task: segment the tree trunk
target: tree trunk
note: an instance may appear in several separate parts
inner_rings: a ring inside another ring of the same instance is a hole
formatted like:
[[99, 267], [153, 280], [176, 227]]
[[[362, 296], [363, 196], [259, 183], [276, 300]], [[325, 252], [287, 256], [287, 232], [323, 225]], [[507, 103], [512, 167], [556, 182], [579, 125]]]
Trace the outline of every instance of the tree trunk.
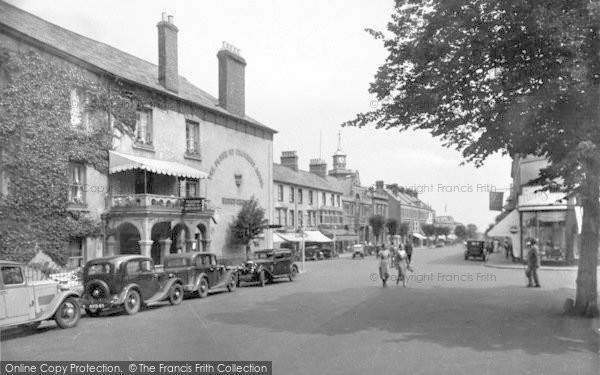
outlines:
[[583, 212], [581, 249], [579, 259], [578, 271], [576, 284], [577, 286], [575, 306], [575, 312], [579, 314], [590, 314], [596, 317], [598, 313], [597, 296], [597, 271], [600, 221], [600, 207], [599, 198], [600, 178], [594, 173], [589, 173], [586, 177], [582, 187]]

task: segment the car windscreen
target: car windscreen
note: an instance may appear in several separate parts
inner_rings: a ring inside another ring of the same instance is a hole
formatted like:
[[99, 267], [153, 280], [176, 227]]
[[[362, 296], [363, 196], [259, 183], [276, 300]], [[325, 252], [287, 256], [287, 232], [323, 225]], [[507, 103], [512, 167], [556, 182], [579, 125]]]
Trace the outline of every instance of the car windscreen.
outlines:
[[186, 266], [190, 263], [188, 263], [188, 258], [185, 258], [182, 257], [178, 258], [170, 258], [165, 260], [165, 267], [175, 267]]
[[109, 274], [111, 271], [111, 265], [107, 263], [103, 263], [99, 264], [93, 264], [88, 267], [87, 271], [87, 275], [94, 275]]

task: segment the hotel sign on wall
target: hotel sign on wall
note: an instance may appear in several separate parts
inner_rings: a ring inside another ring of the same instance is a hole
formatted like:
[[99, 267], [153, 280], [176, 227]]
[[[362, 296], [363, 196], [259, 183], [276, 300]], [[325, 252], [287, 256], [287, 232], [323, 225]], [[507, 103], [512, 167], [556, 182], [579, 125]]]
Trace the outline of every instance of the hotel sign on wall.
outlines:
[[521, 195], [519, 195], [518, 204], [520, 208], [523, 206], [566, 206], [565, 195], [564, 193], [559, 193], [547, 191], [539, 191], [543, 188], [540, 186], [530, 186], [528, 187], [523, 187]]
[[264, 187], [262, 175], [259, 168], [256, 164], [252, 157], [246, 152], [242, 150], [236, 148], [224, 151], [219, 155], [213, 164], [209, 172], [209, 178], [212, 178], [217, 169], [223, 161], [231, 157], [238, 157], [243, 159], [248, 162], [251, 167], [256, 175], [259, 181], [260, 187], [262, 188]]

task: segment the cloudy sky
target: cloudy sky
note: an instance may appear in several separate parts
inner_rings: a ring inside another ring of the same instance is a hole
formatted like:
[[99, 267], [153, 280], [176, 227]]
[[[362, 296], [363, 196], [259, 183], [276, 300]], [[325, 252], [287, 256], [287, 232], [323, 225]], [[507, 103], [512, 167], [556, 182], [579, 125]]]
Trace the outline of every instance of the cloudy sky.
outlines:
[[239, 48], [246, 61], [246, 114], [279, 131], [274, 140], [274, 161], [278, 162], [282, 151], [297, 150], [300, 160], [300, 168], [308, 170], [309, 159], [322, 157], [331, 165], [331, 156], [338, 148], [338, 133], [341, 129], [341, 147], [348, 155], [348, 168], [360, 171], [362, 185], [369, 186], [377, 180], [416, 188], [423, 192], [420, 196], [435, 209], [438, 215], [452, 215], [457, 221], [476, 224], [481, 230], [485, 229], [498, 213], [488, 211], [488, 192], [493, 189], [504, 191], [506, 197], [510, 183], [510, 158], [498, 156], [488, 159], [484, 167], [460, 166], [462, 160], [459, 152], [441, 147], [440, 141], [423, 132], [405, 132], [378, 130], [372, 128], [340, 128], [341, 123], [378, 105], [367, 91], [377, 69], [384, 61], [387, 55], [382, 45], [365, 32], [365, 27], [383, 31], [393, 11], [393, 0], [310, 0], [298, 1], [254, 0], [144, 0], [101, 0], [8, 0], [13, 4], [51, 22], [156, 64], [158, 59], [156, 25], [164, 11], [173, 16], [178, 29], [179, 74], [215, 97], [218, 92], [217, 52], [224, 40]]

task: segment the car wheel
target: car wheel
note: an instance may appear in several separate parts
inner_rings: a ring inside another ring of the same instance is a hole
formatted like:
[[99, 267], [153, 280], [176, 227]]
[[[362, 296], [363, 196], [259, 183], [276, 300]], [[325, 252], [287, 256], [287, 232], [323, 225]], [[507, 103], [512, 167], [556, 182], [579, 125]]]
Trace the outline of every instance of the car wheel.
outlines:
[[296, 267], [292, 267], [291, 270], [289, 277], [289, 279], [290, 281], [294, 281], [297, 275], [298, 271]]
[[60, 328], [71, 328], [77, 325], [81, 315], [80, 307], [76, 300], [72, 297], [68, 297], [60, 304], [54, 316], [55, 321]]
[[136, 314], [139, 310], [141, 306], [141, 300], [140, 295], [138, 291], [133, 289], [130, 289], [127, 293], [125, 297], [124, 307], [126, 312], [128, 315], [132, 315]]
[[95, 317], [99, 316], [102, 311], [102, 309], [100, 308], [85, 308], [86, 315], [90, 317]]
[[266, 283], [266, 279], [264, 270], [261, 270], [259, 274], [259, 282], [261, 287], [264, 287]]
[[176, 283], [170, 288], [169, 297], [169, 301], [171, 305], [178, 305], [182, 302], [183, 298], [184, 292], [182, 285], [178, 283]]
[[227, 283], [227, 288], [229, 292], [230, 292], [234, 291], [237, 285], [237, 282], [235, 276], [232, 275], [228, 284]]
[[209, 287], [207, 279], [203, 277], [200, 281], [199, 284], [198, 288], [197, 293], [200, 298], [204, 298], [207, 297], [209, 289]]

